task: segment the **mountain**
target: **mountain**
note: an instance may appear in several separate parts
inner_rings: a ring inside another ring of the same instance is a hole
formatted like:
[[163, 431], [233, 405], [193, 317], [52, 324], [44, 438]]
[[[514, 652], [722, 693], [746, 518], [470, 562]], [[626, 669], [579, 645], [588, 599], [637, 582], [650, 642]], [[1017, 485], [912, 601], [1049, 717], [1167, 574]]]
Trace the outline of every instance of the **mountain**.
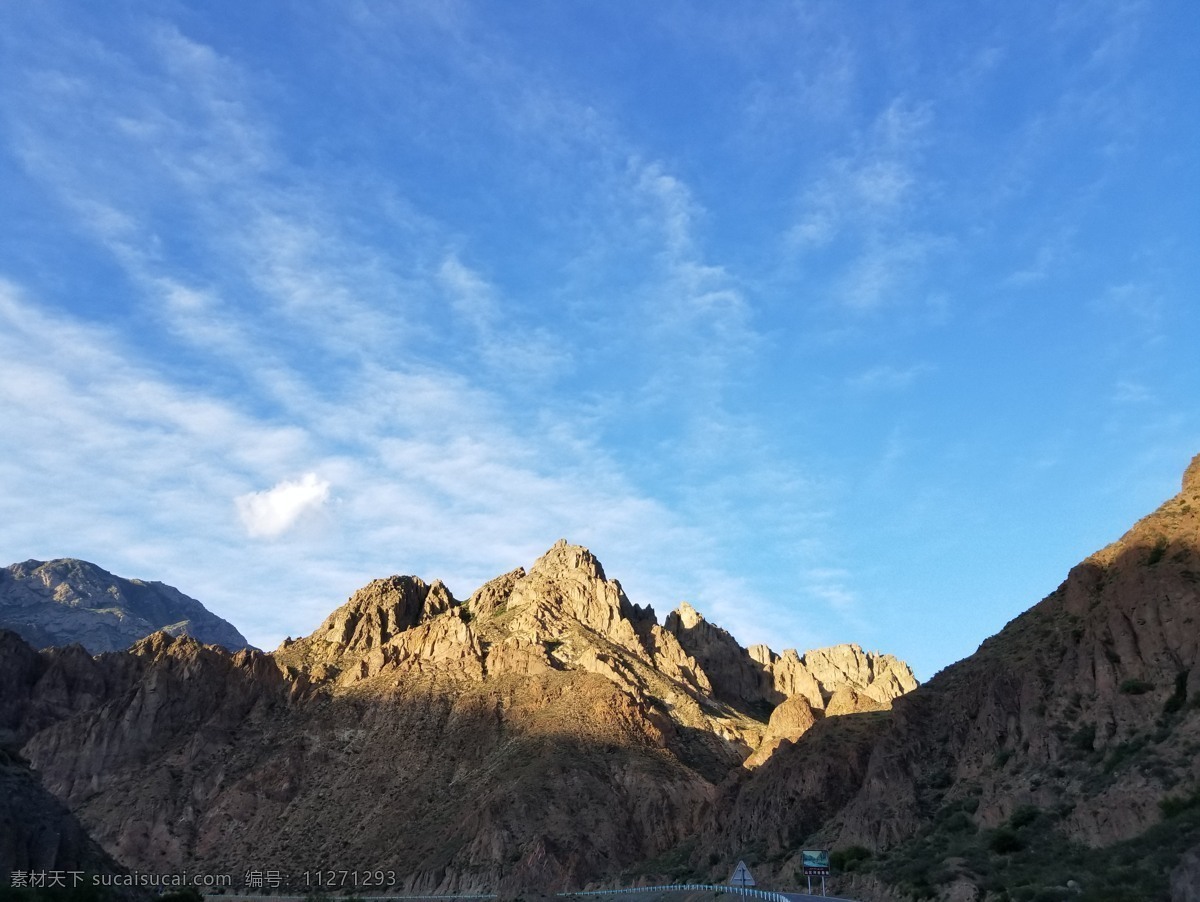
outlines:
[[[34, 652], [11, 634], [0, 634], [0, 665], [14, 690], [0, 700], [0, 714], [47, 787], [68, 804], [107, 851], [134, 870], [241, 874], [270, 865], [304, 892], [318, 869], [395, 872], [395, 890], [413, 892], [574, 888], [638, 874], [674, 875], [683, 863], [677, 850], [699, 836], [725, 781], [748, 765], [767, 766], [776, 750], [844, 711], [885, 709], [914, 679], [898, 660], [847, 645], [804, 654], [745, 649], [686, 606], [659, 624], [653, 610], [633, 604], [588, 550], [560, 541], [529, 568], [502, 574], [460, 602], [441, 583], [404, 575], [377, 580], [359, 590], [307, 637], [286, 641], [276, 652], [229, 651], [158, 632], [123, 653], [91, 656], [78, 647]], [[729, 674], [754, 676], [756, 689], [735, 690]]]
[[[982, 644], [975, 653], [896, 701], [888, 715], [826, 720], [723, 789], [702, 837], [692, 848], [693, 866], [741, 853], [768, 878], [793, 879], [802, 847], [834, 847], [860, 898], [1175, 900], [1200, 899], [1200, 468], [1198, 455], [1184, 474], [1182, 491], [1110, 545], [1078, 564], [1055, 591]], [[755, 849], [744, 849], [745, 837], [754, 837]]]
[[838, 893], [876, 902], [936, 899], [946, 902], [1197, 902], [1200, 882], [1200, 455], [1184, 474], [1182, 490], [1116, 541], [1074, 567], [1060, 587], [966, 657], [918, 688], [902, 661], [847, 645], [804, 653], [745, 647], [686, 604], [659, 621], [652, 610], [633, 604], [588, 550], [560, 541], [532, 565], [497, 577], [460, 602], [439, 582], [398, 575], [365, 585], [310, 634], [269, 652], [233, 652], [157, 632], [123, 652], [92, 656], [78, 646], [35, 651], [12, 633], [0, 633], [0, 728], [51, 790], [114, 857], [134, 869], [240, 874], [268, 863], [307, 893], [316, 869], [395, 872], [394, 892], [543, 891], [640, 880], [720, 880], [743, 858], [763, 885], [796, 886], [801, 849], [831, 848]]
[[92, 653], [121, 650], [160, 629], [175, 635], [187, 634], [207, 644], [217, 644], [233, 651], [249, 646], [244, 637], [231, 624], [206, 610], [201, 603], [162, 583], [123, 579], [83, 560], [63, 559], [46, 562], [31, 560], [0, 569], [0, 628], [12, 630], [36, 647], [57, 646], [79, 643]]

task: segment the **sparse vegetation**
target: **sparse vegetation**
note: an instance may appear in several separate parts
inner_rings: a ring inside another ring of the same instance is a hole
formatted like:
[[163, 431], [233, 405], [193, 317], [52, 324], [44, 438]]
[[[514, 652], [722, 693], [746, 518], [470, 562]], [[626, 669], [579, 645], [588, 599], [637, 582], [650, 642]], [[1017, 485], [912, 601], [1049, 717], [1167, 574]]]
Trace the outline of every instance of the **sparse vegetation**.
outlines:
[[1185, 670], [1176, 674], [1173, 693], [1164, 704], [1163, 711], [1164, 716], [1169, 716], [1178, 712], [1183, 709], [1187, 700], [1187, 686], [1189, 671]]
[[1015, 829], [1020, 829], [1028, 826], [1034, 823], [1042, 814], [1041, 810], [1035, 806], [1029, 805], [1018, 807], [1009, 818], [1009, 826]]
[[1122, 694], [1139, 695], [1144, 694], [1154, 688], [1154, 684], [1144, 680], [1136, 678], [1127, 678], [1120, 683], [1119, 690]]
[[[631, 880], [645, 876], [661, 877], [672, 883], [704, 882], [703, 875], [696, 871], [690, 863], [698, 840], [694, 837], [683, 842], [654, 859], [642, 863], [625, 873], [624, 877]], [[757, 854], [747, 853], [744, 857], [748, 864], [752, 865], [761, 859], [762, 849], [756, 849]]]
[[1072, 746], [1081, 751], [1089, 752], [1094, 750], [1095, 730], [1095, 725], [1090, 723], [1082, 726], [1071, 735], [1070, 741]]
[[860, 845], [854, 845], [845, 849], [835, 850], [830, 854], [830, 864], [832, 869], [837, 872], [849, 873], [858, 870], [863, 862], [869, 860], [872, 856], [872, 851]]
[[1120, 744], [1110, 750], [1104, 760], [1103, 770], [1106, 775], [1113, 773], [1136, 756], [1145, 746], [1147, 741], [1143, 736]]
[[1025, 848], [1025, 843], [1015, 830], [1006, 827], [1002, 827], [991, 831], [988, 841], [988, 846], [992, 852], [1003, 855], [1011, 854]]
[[0, 884], [0, 902], [112, 902], [116, 897], [110, 888], [94, 886], [85, 882], [77, 887], [63, 887], [16, 888], [6, 885]]
[[1153, 566], [1160, 562], [1165, 555], [1169, 545], [1167, 538], [1164, 536], [1159, 536], [1156, 540], [1150, 551], [1146, 561], [1146, 566]]
[[1200, 808], [1200, 789], [1197, 789], [1186, 795], [1169, 797], [1160, 801], [1159, 806], [1164, 820], [1174, 818], [1186, 812]]
[[[991, 902], [1041, 902], [1071, 899], [1080, 902], [1136, 902], [1167, 898], [1167, 875], [1184, 850], [1194, 845], [1200, 832], [1200, 788], [1162, 802], [1164, 821], [1132, 840], [1096, 850], [1066, 839], [1059, 823], [1073, 808], [1068, 804], [1049, 811], [1032, 806], [1021, 806], [997, 829], [968, 832], [955, 830], [962, 807], [956, 802], [944, 808], [936, 822], [904, 844], [859, 862], [856, 869], [874, 873], [910, 899], [934, 899], [953, 881], [967, 879]], [[1075, 881], [1079, 889], [1066, 889], [1068, 880]]]
[[203, 902], [204, 897], [198, 890], [193, 887], [184, 887], [164, 894], [159, 897], [158, 902]]

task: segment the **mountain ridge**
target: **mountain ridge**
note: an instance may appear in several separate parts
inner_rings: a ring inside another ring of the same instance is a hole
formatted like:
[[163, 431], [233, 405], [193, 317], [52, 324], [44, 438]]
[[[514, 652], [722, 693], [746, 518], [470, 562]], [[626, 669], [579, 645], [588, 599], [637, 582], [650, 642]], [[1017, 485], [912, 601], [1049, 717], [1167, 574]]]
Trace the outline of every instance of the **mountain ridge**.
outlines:
[[560, 540], [530, 567], [510, 570], [459, 601], [441, 583], [404, 575], [373, 581], [355, 593], [312, 633], [270, 652], [228, 652], [185, 638], [156, 633], [124, 652], [90, 657], [78, 647], [35, 652], [10, 633], [0, 633], [0, 672], [15, 689], [0, 715], [45, 783], [120, 860], [137, 867], [194, 867], [235, 872], [248, 865], [245, 849], [281, 867], [394, 867], [401, 892], [560, 891], [624, 879], [713, 880], [743, 858], [763, 883], [794, 886], [802, 848], [832, 848], [846, 893], [871, 902], [1018, 902], [1056, 899], [1191, 902], [1200, 877], [1200, 455], [1184, 473], [1181, 492], [1073, 568], [1057, 589], [924, 685], [904, 692], [905, 664], [848, 644], [803, 653], [742, 646], [688, 604], [658, 623], [652, 609], [634, 605], [588, 550]]
[[[500, 575], [460, 602], [440, 582], [400, 575], [370, 582], [329, 615], [309, 636], [286, 641], [274, 652], [228, 652], [187, 637], [155, 633], [122, 652], [91, 657], [77, 647], [22, 652], [15, 636], [0, 642], [0, 662], [13, 671], [15, 728], [20, 745], [52, 791], [71, 806], [105, 848], [133, 867], [194, 867], [238, 873], [252, 866], [247, 848], [291, 871], [318, 861], [333, 868], [326, 831], [345, 839], [340, 861], [372, 868], [386, 862], [405, 875], [405, 891], [574, 887], [642, 865], [697, 832], [720, 783], [758, 749], [765, 761], [784, 735], [795, 737], [828, 714], [822, 708], [843, 686], [814, 680], [823, 705], [807, 720], [785, 717], [773, 725], [714, 696], [705, 671], [647, 607], [634, 605], [588, 550], [560, 540], [531, 566]], [[847, 648], [846, 661], [865, 653]]]
[[189, 634], [209, 643], [219, 644], [234, 651], [250, 645], [233, 625], [208, 611], [200, 602], [163, 582], [121, 578], [94, 564], [74, 558], [62, 558], [49, 561], [29, 560], [0, 569], [0, 628], [13, 630], [38, 647], [79, 643], [93, 653], [122, 650], [161, 628], [173, 634]]

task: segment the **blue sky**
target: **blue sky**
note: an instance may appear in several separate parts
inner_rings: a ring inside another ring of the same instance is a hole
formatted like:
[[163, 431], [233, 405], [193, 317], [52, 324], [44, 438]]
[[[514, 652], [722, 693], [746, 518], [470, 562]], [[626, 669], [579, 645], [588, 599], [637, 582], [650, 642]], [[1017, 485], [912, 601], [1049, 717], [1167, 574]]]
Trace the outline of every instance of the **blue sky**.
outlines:
[[200, 599], [264, 647], [307, 632], [363, 582], [395, 572], [442, 578], [462, 598], [485, 579], [531, 561], [560, 536], [591, 547], [634, 600], [664, 613], [685, 598], [744, 642], [802, 649], [848, 640], [903, 656], [927, 679], [1054, 588], [1072, 565], [1170, 496], [1199, 442], [1200, 93], [1197, 10], [1185, 2], [457, 3], [9, 3], [0, 7], [0, 558], [84, 557], [122, 575], [163, 580]]

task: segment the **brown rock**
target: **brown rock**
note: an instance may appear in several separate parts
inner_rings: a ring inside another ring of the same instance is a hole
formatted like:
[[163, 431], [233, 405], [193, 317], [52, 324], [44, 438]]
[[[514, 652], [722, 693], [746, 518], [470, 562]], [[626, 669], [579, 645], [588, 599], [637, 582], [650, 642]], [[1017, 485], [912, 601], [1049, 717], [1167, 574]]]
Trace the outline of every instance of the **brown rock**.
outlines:
[[1200, 454], [1196, 454], [1186, 469], [1182, 478], [1182, 494], [1189, 496], [1195, 496], [1200, 494]]
[[826, 716], [835, 716], [885, 710], [890, 707], [890, 702], [883, 703], [868, 695], [866, 691], [859, 691], [848, 685], [841, 685], [832, 695], [825, 709]]
[[833, 692], [832, 687], [823, 686], [795, 649], [787, 649], [780, 655], [769, 654], [767, 667], [776, 692], [786, 697], [802, 695], [814, 709], [823, 711], [827, 697]]
[[36, 775], [18, 755], [0, 744], [0, 798], [4, 802], [0, 809], [0, 883], [7, 885], [13, 872], [79, 871], [88, 874], [121, 874], [126, 873], [90, 836], [66, 806], [43, 788]]
[[710, 623], [687, 602], [682, 602], [677, 610], [668, 615], [663, 629], [674, 638], [685, 653], [696, 661], [716, 697], [736, 707], [771, 706], [784, 698], [771, 690], [765, 667], [748, 654], [727, 631]]
[[776, 707], [772, 712], [766, 733], [761, 743], [745, 763], [745, 767], [757, 767], [767, 760], [785, 740], [794, 742], [807, 732], [816, 722], [817, 716], [808, 700], [802, 695], [797, 695], [788, 699]]

